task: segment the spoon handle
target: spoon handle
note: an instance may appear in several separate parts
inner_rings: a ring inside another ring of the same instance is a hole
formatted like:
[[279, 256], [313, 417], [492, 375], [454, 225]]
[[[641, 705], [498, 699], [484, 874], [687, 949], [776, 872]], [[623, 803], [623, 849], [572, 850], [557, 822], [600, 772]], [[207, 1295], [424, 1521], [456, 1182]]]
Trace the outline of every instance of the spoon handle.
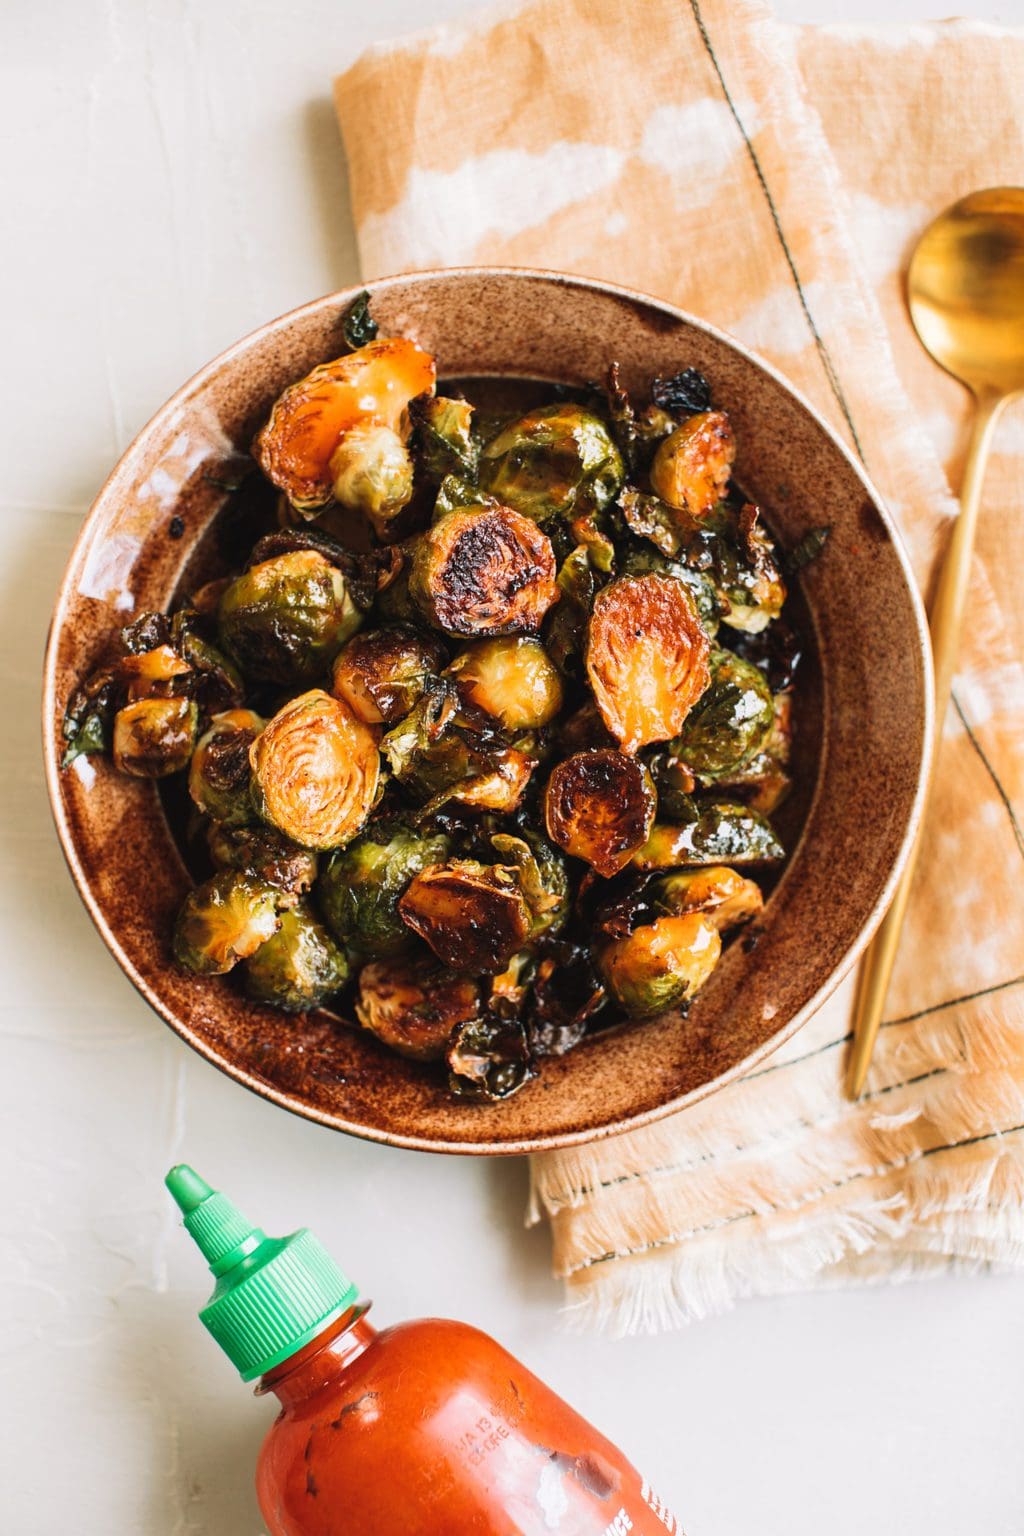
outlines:
[[860, 1097], [876, 1040], [897, 951], [921, 842], [920, 831], [927, 807], [927, 796], [938, 753], [956, 665], [960, 634], [966, 603], [982, 487], [994, 428], [1007, 397], [988, 393], [979, 396], [961, 488], [959, 515], [954, 525], [933, 601], [930, 620], [935, 683], [935, 737], [921, 818], [892, 902], [862, 961], [855, 998], [853, 1040], [848, 1068], [847, 1093], [852, 1100]]

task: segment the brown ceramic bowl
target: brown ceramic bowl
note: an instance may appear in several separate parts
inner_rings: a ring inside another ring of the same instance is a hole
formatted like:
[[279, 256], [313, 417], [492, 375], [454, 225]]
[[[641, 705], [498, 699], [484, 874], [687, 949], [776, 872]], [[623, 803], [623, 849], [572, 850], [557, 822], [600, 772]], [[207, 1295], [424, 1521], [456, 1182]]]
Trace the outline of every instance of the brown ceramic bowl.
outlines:
[[57, 827], [74, 879], [103, 938], [144, 997], [186, 1042], [236, 1080], [274, 1102], [323, 1124], [385, 1142], [433, 1150], [506, 1154], [569, 1145], [651, 1121], [720, 1087], [792, 1036], [851, 966], [885, 909], [916, 824], [930, 727], [929, 651], [922, 611], [898, 538], [870, 483], [828, 427], [779, 376], [726, 336], [675, 309], [627, 290], [543, 272], [469, 268], [398, 277], [371, 284], [373, 311], [385, 332], [409, 334], [439, 358], [443, 375], [585, 382], [617, 358], [628, 388], [691, 365], [705, 372], [736, 428], [738, 481], [765, 509], [784, 547], [824, 521], [833, 529], [825, 554], [795, 584], [791, 604], [809, 653], [801, 678], [797, 735], [800, 788], [787, 811], [791, 860], [767, 904], [756, 950], [733, 942], [689, 1015], [611, 1028], [562, 1058], [545, 1060], [537, 1080], [505, 1104], [479, 1107], [453, 1102], [439, 1080], [322, 1012], [290, 1018], [244, 1000], [228, 981], [185, 976], [171, 961], [168, 936], [190, 879], [160, 792], [152, 783], [124, 778], [96, 757], [62, 773], [60, 727], [68, 692], [108, 653], [114, 633], [138, 610], [167, 608], [184, 576], [202, 566], [238, 460], [282, 387], [342, 349], [338, 320], [355, 291], [325, 297], [263, 327], [210, 363], [161, 409], [120, 460], [87, 517], [59, 593], [45, 665], [44, 726], [46, 771]]

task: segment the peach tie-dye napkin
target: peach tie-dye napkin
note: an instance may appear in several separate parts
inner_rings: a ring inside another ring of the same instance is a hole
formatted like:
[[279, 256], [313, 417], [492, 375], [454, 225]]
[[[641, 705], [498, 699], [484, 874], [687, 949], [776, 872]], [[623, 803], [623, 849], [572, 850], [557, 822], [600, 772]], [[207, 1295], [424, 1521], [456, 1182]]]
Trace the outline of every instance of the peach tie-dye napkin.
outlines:
[[[365, 275], [468, 262], [547, 266], [645, 288], [731, 331], [788, 374], [856, 448], [893, 509], [926, 592], [948, 531], [970, 416], [967, 395], [920, 351], [903, 308], [902, 273], [913, 238], [934, 213], [970, 189], [1019, 180], [1024, 157], [1024, 34], [957, 22], [895, 29], [788, 29], [750, 0], [541, 0], [372, 50], [335, 83]], [[1024, 841], [1019, 814], [1024, 783], [1024, 627], [1017, 581], [1024, 566], [1024, 409], [1011, 408], [1001, 426], [989, 479], [963, 645], [911, 910], [865, 1097], [852, 1106], [842, 1094], [851, 994], [850, 980], [772, 1060], [698, 1105], [640, 1131], [533, 1160], [534, 1211], [551, 1217], [555, 1260], [575, 1317], [619, 1332], [670, 1325], [724, 1308], [740, 1296], [845, 1279], [905, 1276], [951, 1264], [1024, 1263]]]

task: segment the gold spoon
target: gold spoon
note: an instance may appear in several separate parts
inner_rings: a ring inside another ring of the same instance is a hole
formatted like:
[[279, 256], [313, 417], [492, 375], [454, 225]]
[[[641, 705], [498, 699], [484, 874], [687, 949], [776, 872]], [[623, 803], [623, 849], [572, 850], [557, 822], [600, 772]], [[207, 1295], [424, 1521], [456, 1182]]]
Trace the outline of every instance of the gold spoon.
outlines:
[[[972, 193], [949, 207], [925, 230], [912, 255], [907, 282], [909, 310], [920, 341], [935, 360], [974, 393], [976, 412], [962, 483], [959, 513], [941, 570], [930, 617], [935, 677], [935, 757], [949, 700], [970, 573], [981, 491], [995, 424], [1007, 401], [1024, 390], [1024, 188], [1002, 187]], [[909, 856], [891, 906], [863, 959], [858, 981], [847, 1089], [850, 1098], [859, 1097], [871, 1058], [892, 971], [920, 845], [919, 837]]]

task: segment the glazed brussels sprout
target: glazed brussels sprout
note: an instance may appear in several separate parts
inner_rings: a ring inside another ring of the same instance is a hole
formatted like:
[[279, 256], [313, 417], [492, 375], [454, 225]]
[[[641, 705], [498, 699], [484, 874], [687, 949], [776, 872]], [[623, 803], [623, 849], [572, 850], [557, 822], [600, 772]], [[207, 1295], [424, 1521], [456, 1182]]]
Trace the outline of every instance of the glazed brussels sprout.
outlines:
[[220, 601], [218, 621], [221, 640], [251, 680], [289, 685], [310, 682], [319, 676], [362, 621], [362, 614], [352, 600], [343, 573], [315, 551], [298, 550], [253, 566], [227, 588]]
[[344, 954], [304, 901], [281, 913], [279, 930], [263, 943], [243, 964], [244, 987], [248, 997], [288, 1012], [297, 1012], [318, 1007], [327, 997], [343, 988], [348, 978], [348, 963]]
[[540, 523], [560, 514], [588, 515], [608, 505], [624, 479], [623, 461], [605, 423], [597, 415], [569, 402], [537, 408], [503, 430], [483, 448], [480, 461], [480, 479], [485, 488], [505, 505]]
[[531, 914], [514, 870], [498, 865], [486, 865], [474, 860], [457, 860], [431, 866], [416, 875], [398, 901], [400, 915], [409, 928], [428, 943], [443, 964], [477, 974], [500, 972], [528, 938], [532, 924]]
[[190, 764], [188, 786], [190, 796], [200, 811], [226, 826], [240, 826], [252, 821], [256, 817], [250, 794], [249, 749], [266, 722], [252, 710], [236, 709], [215, 716], [206, 732], [197, 744]]
[[187, 768], [195, 744], [198, 725], [198, 712], [195, 703], [184, 697], [152, 697], [140, 699], [119, 709], [114, 718], [112, 744], [113, 761], [118, 770], [130, 776], [146, 778], [161, 778]]
[[567, 871], [563, 860], [553, 847], [535, 832], [524, 828], [524, 837], [507, 834], [493, 834], [490, 840], [493, 848], [508, 868], [513, 869], [531, 916], [529, 938], [533, 940], [543, 936], [552, 937], [560, 932], [568, 918], [571, 895]]
[[324, 917], [338, 939], [369, 958], [390, 958], [409, 950], [412, 941], [410, 931], [398, 911], [399, 899], [413, 878], [425, 869], [443, 862], [450, 852], [450, 839], [443, 833], [422, 832], [397, 820], [382, 820], [328, 859], [317, 888]]
[[215, 624], [209, 615], [201, 614], [196, 608], [189, 606], [175, 614], [171, 622], [173, 641], [179, 655], [191, 672], [190, 691], [204, 715], [211, 715], [242, 707], [245, 699], [245, 685], [240, 671], [212, 641]]
[[414, 552], [410, 576], [410, 593], [428, 620], [449, 634], [474, 637], [535, 633], [557, 597], [554, 554], [549, 540], [532, 521], [507, 507], [495, 503], [488, 506], [456, 509], [446, 514], [421, 537]]
[[479, 984], [473, 978], [420, 961], [414, 962], [370, 962], [360, 971], [355, 1012], [360, 1025], [397, 1053], [424, 1062], [443, 1058], [454, 1029], [479, 1015], [481, 1005]]
[[655, 823], [646, 842], [633, 856], [630, 862], [636, 869], [647, 870], [716, 864], [727, 860], [730, 864], [755, 864], [775, 862], [784, 857], [785, 851], [765, 818], [745, 805], [737, 802], [716, 800], [708, 802], [693, 802], [690, 811], [691, 819], [677, 824]]
[[549, 836], [567, 853], [587, 861], [601, 876], [610, 877], [624, 867], [649, 836], [656, 812], [656, 796], [649, 771], [638, 761], [612, 749], [580, 752], [560, 763], [551, 774], [545, 794], [545, 818]]
[[594, 602], [587, 638], [586, 665], [592, 691], [605, 723], [627, 754], [649, 744], [677, 736], [689, 711], [709, 685], [709, 642], [690, 596], [680, 583], [664, 575], [619, 578], [599, 592]]
[[330, 458], [330, 469], [335, 499], [343, 507], [364, 513], [376, 523], [386, 523], [407, 505], [413, 494], [413, 463], [403, 439], [394, 429], [375, 420], [357, 423], [345, 432]]
[[410, 402], [409, 410], [424, 471], [430, 480], [438, 483], [448, 475], [455, 475], [473, 481], [477, 473], [479, 447], [472, 434], [473, 406], [466, 400], [427, 395], [418, 397]]
[[362, 632], [349, 641], [334, 662], [332, 692], [367, 724], [394, 723], [411, 711], [444, 664], [445, 652], [440, 642], [404, 624]]
[[456, 1027], [446, 1053], [451, 1091], [458, 1097], [487, 1101], [500, 1101], [519, 1091], [535, 1074], [531, 1060], [524, 1027], [519, 1023], [492, 1018], [468, 1020]]
[[307, 515], [314, 515], [330, 502], [335, 491], [331, 462], [344, 434], [371, 421], [397, 433], [403, 426], [403, 415], [410, 400], [435, 388], [434, 360], [405, 338], [378, 339], [343, 357], [318, 367], [281, 393], [254, 444], [253, 453], [267, 477], [285, 493], [294, 508]]
[[265, 825], [227, 826], [213, 821], [207, 831], [207, 843], [212, 861], [218, 869], [237, 870], [288, 894], [296, 895], [308, 892], [316, 881], [318, 872], [318, 858], [315, 852], [297, 846], [275, 829]]
[[598, 955], [598, 964], [611, 994], [628, 1015], [640, 1019], [652, 1018], [688, 1002], [706, 982], [719, 958], [722, 943], [716, 926], [706, 914], [695, 912], [680, 916], [661, 918], [652, 924], [639, 927], [627, 936], [608, 945]]
[[681, 870], [654, 880], [646, 895], [653, 905], [669, 915], [679, 916], [689, 912], [701, 912], [714, 924], [720, 933], [749, 920], [762, 910], [764, 903], [762, 892], [755, 882], [726, 867], [711, 866], [692, 870]]
[[564, 698], [561, 676], [538, 639], [526, 637], [500, 637], [477, 642], [456, 656], [447, 670], [447, 675], [454, 677], [462, 696], [497, 720], [506, 731], [533, 730], [549, 724], [560, 710]]
[[197, 975], [225, 974], [239, 961], [247, 958], [276, 933], [281, 921], [278, 909], [279, 893], [272, 887], [238, 871], [222, 871], [188, 893], [178, 917], [173, 940], [174, 954], [179, 963]]
[[736, 447], [730, 423], [724, 412], [710, 411], [690, 416], [661, 443], [654, 458], [650, 475], [652, 489], [662, 501], [698, 520], [710, 513], [725, 494], [736, 452]]
[[720, 506], [705, 522], [705, 528], [687, 554], [688, 561], [704, 563], [715, 585], [725, 623], [744, 634], [757, 635], [778, 617], [786, 597], [786, 589], [776, 556], [774, 543], [761, 522], [759, 508], [747, 503], [739, 512], [727, 505]]
[[431, 812], [451, 800], [484, 811], [509, 812], [516, 808], [526, 788], [536, 761], [525, 752], [489, 741], [456, 725], [459, 699], [449, 683], [450, 692], [443, 688], [425, 695], [412, 712], [383, 737], [379, 747], [395, 779]]
[[708, 688], [692, 708], [671, 748], [701, 780], [715, 780], [738, 770], [764, 747], [773, 729], [774, 705], [767, 683], [758, 669], [730, 651], [720, 649], [713, 652], [710, 659], [711, 682]]
[[380, 766], [376, 740], [370, 728], [354, 716], [347, 707], [321, 690], [311, 690], [288, 703], [273, 717], [251, 746], [252, 794], [256, 810], [262, 818], [300, 846], [316, 850], [330, 850], [344, 845], [357, 834], [375, 803]]
[[161, 696], [180, 691], [181, 680], [188, 676], [191, 668], [170, 644], [162, 644], [148, 651], [128, 654], [121, 661], [118, 668], [120, 680], [129, 701]]
[[686, 588], [694, 603], [698, 617], [709, 638], [716, 635], [725, 605], [718, 593], [713, 580], [706, 570], [693, 568], [679, 559], [667, 558], [649, 544], [636, 544], [625, 548], [619, 567], [619, 574], [636, 576], [655, 575], [670, 577], [678, 581]]

